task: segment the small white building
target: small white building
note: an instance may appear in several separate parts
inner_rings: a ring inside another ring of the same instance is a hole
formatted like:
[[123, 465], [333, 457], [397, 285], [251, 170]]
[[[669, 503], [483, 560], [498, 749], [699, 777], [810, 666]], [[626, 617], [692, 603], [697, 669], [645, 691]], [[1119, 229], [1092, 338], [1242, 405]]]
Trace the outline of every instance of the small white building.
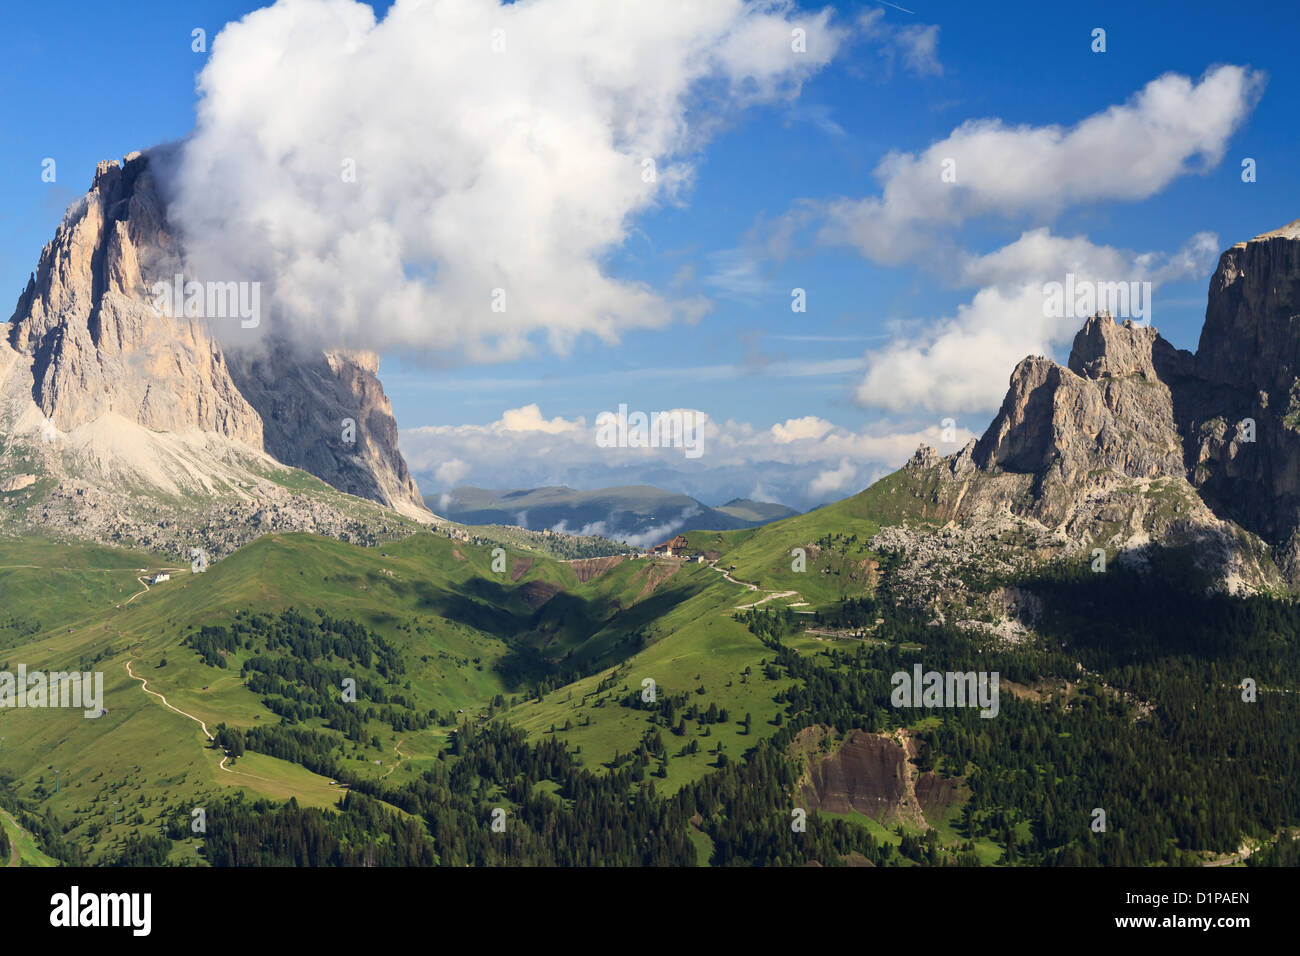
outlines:
[[162, 583], [170, 580], [170, 574], [167, 572], [159, 572], [152, 577], [151, 584], [157, 584]]

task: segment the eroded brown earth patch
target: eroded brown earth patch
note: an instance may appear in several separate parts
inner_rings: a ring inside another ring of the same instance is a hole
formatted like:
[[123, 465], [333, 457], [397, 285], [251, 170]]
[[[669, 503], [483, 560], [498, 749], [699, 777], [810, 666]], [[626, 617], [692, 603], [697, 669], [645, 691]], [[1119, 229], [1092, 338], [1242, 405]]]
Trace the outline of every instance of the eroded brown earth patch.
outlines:
[[852, 731], [839, 742], [829, 737], [825, 727], [810, 727], [802, 730], [790, 746], [793, 753], [804, 758], [806, 768], [798, 783], [806, 808], [835, 813], [857, 812], [887, 825], [897, 823], [919, 830], [931, 828], [925, 814], [944, 815], [952, 804], [960, 799], [960, 780], [942, 777], [932, 772], [920, 773], [912, 759], [917, 755], [917, 741], [909, 731], [899, 731], [893, 734], [874, 734], [859, 730]]
[[624, 555], [611, 556], [595, 558], [577, 559], [567, 562], [574, 570], [581, 584], [600, 576], [619, 564], [629, 559]]

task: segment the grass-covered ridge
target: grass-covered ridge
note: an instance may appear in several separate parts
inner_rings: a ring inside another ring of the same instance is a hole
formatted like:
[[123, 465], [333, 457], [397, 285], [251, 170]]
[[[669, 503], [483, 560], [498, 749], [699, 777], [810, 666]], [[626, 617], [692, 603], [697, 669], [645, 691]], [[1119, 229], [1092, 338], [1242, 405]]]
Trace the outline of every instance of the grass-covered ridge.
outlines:
[[[581, 673], [594, 673], [677, 636], [674, 609], [698, 598], [711, 608], [738, 590], [705, 567], [612, 558], [594, 568], [435, 534], [421, 534], [370, 549], [297, 534], [265, 536], [197, 574], [172, 566], [171, 580], [145, 587], [167, 559], [104, 549], [32, 545], [26, 565], [7, 572], [30, 596], [22, 607], [43, 609], [44, 619], [17, 612], [4, 656], [35, 670], [77, 667], [103, 671], [109, 715], [97, 721], [54, 710], [0, 712], [6, 742], [5, 767], [18, 794], [51, 810], [72, 827], [69, 838], [96, 859], [121, 850], [124, 835], [177, 801], [213, 799], [230, 790], [324, 806], [339, 798], [328, 776], [272, 753], [250, 751], [224, 766], [199, 723], [216, 736], [218, 726], [245, 733], [290, 718], [294, 726], [334, 738], [333, 762], [361, 780], [399, 779], [435, 762], [465, 715], [497, 714]], [[298, 650], [249, 639], [289, 615], [312, 620], [318, 611], [363, 630], [397, 662], [390, 679], [334, 650], [290, 675], [267, 663], [302, 658]], [[302, 688], [314, 682], [325, 696], [350, 668], [372, 701], [360, 725], [330, 728], [338, 713], [318, 713], [324, 697], [304, 698]], [[55, 557], [68, 565], [62, 596], [52, 609], [38, 597], [37, 583]], [[402, 716], [372, 702], [382, 692], [401, 701]], [[218, 648], [213, 636], [239, 627], [249, 632]], [[625, 739], [612, 732], [613, 747], [631, 748], [639, 735], [629, 729]]]
[[[1296, 608], [1285, 600], [1225, 598], [1179, 588], [1175, 563], [1140, 576], [1046, 567], [1010, 582], [1044, 602], [1038, 632], [1010, 644], [896, 607], [896, 563], [866, 545], [873, 531], [915, 516], [926, 476], [902, 472], [843, 502], [755, 530], [690, 533], [687, 550], [711, 561], [615, 556], [567, 561], [485, 540], [427, 533], [368, 548], [310, 535], [267, 535], [196, 575], [184, 568], [146, 590], [135, 578], [158, 558], [85, 549], [58, 566], [69, 592], [39, 616], [19, 607], [2, 656], [44, 669], [79, 665], [105, 673], [107, 716], [91, 721], [66, 711], [0, 711], [0, 736], [7, 737], [0, 786], [42, 851], [66, 861], [131, 862], [793, 864], [1190, 863], [1235, 850], [1242, 838], [1263, 847], [1300, 822], [1300, 809], [1282, 784], [1295, 773]], [[1005, 680], [1000, 716], [892, 707], [889, 675], [918, 663], [942, 670], [1000, 670]], [[879, 762], [893, 745], [905, 749], [906, 801], [862, 790], [843, 811], [818, 780]], [[58, 551], [32, 546], [30, 567], [10, 567], [16, 589], [32, 588]], [[211, 808], [212, 829], [201, 853], [182, 825], [194, 807]], [[1087, 813], [1108, 805], [1116, 840], [1098, 843], [1087, 834]], [[1143, 791], [1142, 766], [1169, 766], [1167, 792]], [[1238, 713], [1242, 673], [1259, 681], [1258, 708]], [[792, 811], [811, 808], [806, 832], [790, 830]], [[1203, 804], [1221, 815], [1208, 826], [1186, 808]], [[511, 839], [496, 839], [490, 822], [501, 810]], [[792, 548], [805, 549], [806, 570], [792, 570]], [[1124, 765], [1120, 780], [1097, 767]]]

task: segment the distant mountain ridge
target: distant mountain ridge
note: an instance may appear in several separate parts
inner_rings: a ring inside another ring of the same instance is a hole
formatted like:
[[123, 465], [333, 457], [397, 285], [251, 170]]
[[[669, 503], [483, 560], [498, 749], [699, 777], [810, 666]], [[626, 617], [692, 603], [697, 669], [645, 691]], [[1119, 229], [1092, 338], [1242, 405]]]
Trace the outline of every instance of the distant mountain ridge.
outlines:
[[551, 529], [576, 534], [594, 534], [640, 546], [654, 545], [684, 530], [732, 530], [754, 527], [798, 513], [784, 505], [736, 498], [719, 507], [710, 507], [692, 497], [649, 486], [629, 486], [583, 491], [561, 485], [529, 489], [494, 490], [461, 485], [445, 495], [426, 495], [426, 504], [439, 515], [467, 525], [506, 524], [533, 530]]

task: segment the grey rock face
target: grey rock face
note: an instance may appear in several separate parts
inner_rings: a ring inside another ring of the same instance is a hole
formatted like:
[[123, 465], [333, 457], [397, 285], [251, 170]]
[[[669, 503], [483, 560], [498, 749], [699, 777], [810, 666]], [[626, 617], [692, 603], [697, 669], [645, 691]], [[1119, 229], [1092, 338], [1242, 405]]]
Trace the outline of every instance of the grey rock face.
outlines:
[[1223, 253], [1210, 284], [1208, 308], [1196, 355], [1197, 376], [1208, 382], [1251, 392], [1264, 391], [1284, 401], [1300, 370], [1300, 219], [1287, 227], [1238, 244]]
[[973, 459], [979, 468], [1032, 474], [1036, 477], [1037, 518], [1060, 520], [1072, 493], [1092, 472], [1105, 471], [1140, 479], [1183, 475], [1183, 448], [1175, 420], [1172, 392], [1155, 367], [1167, 362], [1178, 369], [1184, 360], [1151, 328], [1135, 327], [1130, 321], [1118, 326], [1107, 312], [1090, 318], [1076, 337], [1067, 369], [1044, 357], [1027, 357], [1013, 372], [1008, 393], [996, 418], [974, 448]]
[[[157, 452], [151, 436], [213, 435], [310, 472], [338, 489], [423, 519], [430, 517], [397, 446], [397, 428], [378, 376], [375, 355], [319, 352], [306, 355], [277, 343], [261, 359], [225, 350], [211, 332], [207, 319], [159, 314], [152, 288], [187, 272], [180, 241], [168, 225], [165, 205], [147, 155], [133, 152], [123, 163], [100, 162], [90, 192], [70, 209], [20, 298], [7, 331], [8, 350], [29, 373], [31, 400], [58, 432], [81, 435], [101, 470], [119, 471], [147, 484], [161, 467], [132, 460], [136, 450]], [[191, 487], [211, 486], [203, 461], [186, 460]], [[343, 441], [342, 420], [356, 421], [356, 442]], [[11, 402], [11, 418], [24, 421], [22, 409]], [[10, 372], [15, 390], [21, 367]], [[170, 476], [165, 491], [177, 491]]]
[[115, 162], [100, 162], [90, 192], [70, 209], [19, 300], [8, 327], [9, 345], [30, 360], [33, 400], [57, 427], [65, 431], [112, 413], [154, 431], [181, 432], [191, 429], [219, 434], [258, 449], [262, 443], [261, 420], [232, 383], [222, 351], [201, 320], [157, 314], [148, 291], [153, 282], [169, 276], [178, 260], [175, 240], [167, 230], [162, 205], [145, 155], [131, 154], [123, 167]]
[[265, 354], [231, 352], [231, 372], [241, 391], [262, 416], [266, 451], [283, 463], [304, 469], [344, 492], [381, 502], [404, 513], [426, 512], [417, 487], [398, 448], [398, 433], [392, 409], [377, 375], [379, 359], [373, 353], [332, 351], [308, 360], [297, 356], [285, 345], [275, 345]]
[[[1300, 225], [1299, 221], [1226, 250], [1211, 281], [1205, 322], [1196, 354], [1175, 349], [1152, 328], [1116, 322], [1106, 312], [1092, 316], [1076, 336], [1066, 368], [1044, 357], [1028, 357], [1015, 368], [1001, 409], [973, 449], [945, 459], [944, 480], [930, 495], [937, 512], [959, 520], [984, 519], [1002, 509], [1078, 536], [1126, 525], [1131, 540], [1196, 542], [1227, 578], [1269, 562], [1259, 541], [1272, 548], [1274, 560], [1293, 586], [1300, 586]], [[908, 468], [930, 468], [934, 452], [920, 448]]]
[[1300, 577], [1298, 530], [1300, 526], [1300, 376], [1300, 225], [1300, 221], [1231, 248], [1222, 255], [1210, 287], [1210, 301], [1196, 356], [1196, 375], [1205, 384], [1200, 395], [1188, 397], [1189, 462], [1194, 483], [1213, 507], [1279, 548], [1289, 577]]

